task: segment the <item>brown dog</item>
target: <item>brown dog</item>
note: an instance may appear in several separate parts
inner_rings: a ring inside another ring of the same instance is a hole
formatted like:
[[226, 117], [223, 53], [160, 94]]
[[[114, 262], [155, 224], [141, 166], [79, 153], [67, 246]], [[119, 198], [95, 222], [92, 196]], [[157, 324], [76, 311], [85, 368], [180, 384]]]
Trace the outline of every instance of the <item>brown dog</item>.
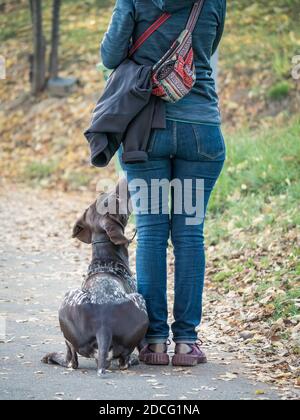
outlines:
[[[59, 320], [62, 332], [65, 338], [67, 353], [65, 359], [57, 353], [49, 353], [41, 360], [45, 363], [53, 363], [76, 369], [78, 365], [77, 354], [90, 358], [96, 358], [98, 367], [98, 375], [103, 375], [111, 359], [118, 359], [120, 368], [127, 368], [130, 363], [130, 356], [133, 351], [141, 342], [148, 328], [148, 318], [143, 297], [137, 293], [136, 282], [129, 269], [128, 252], [128, 241], [123, 232], [128, 221], [128, 214], [121, 214], [120, 209], [125, 206], [128, 210], [128, 195], [124, 203], [118, 194], [120, 183], [115, 192], [108, 194], [102, 194], [99, 199], [90, 206], [76, 223], [73, 230], [73, 236], [84, 242], [92, 245], [92, 261], [82, 287], [71, 291], [66, 294], [59, 312]], [[117, 204], [115, 214], [99, 212], [98, 209], [114, 199]]]

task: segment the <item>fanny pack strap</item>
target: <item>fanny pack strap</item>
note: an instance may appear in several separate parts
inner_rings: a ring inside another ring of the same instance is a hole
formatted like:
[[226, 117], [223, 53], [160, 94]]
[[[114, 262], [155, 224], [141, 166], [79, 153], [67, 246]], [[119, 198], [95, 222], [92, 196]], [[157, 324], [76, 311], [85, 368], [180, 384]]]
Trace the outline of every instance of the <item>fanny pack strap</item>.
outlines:
[[[171, 17], [171, 14], [165, 12], [140, 36], [132, 46], [129, 51], [128, 57], [133, 55], [136, 51], [163, 23]], [[192, 33], [198, 20], [204, 4], [204, 0], [199, 1], [195, 2], [190, 13], [185, 29], [189, 30]]]
[[129, 57], [133, 55], [136, 50], [157, 30], [165, 21], [171, 17], [171, 14], [165, 12], [138, 38], [131, 48], [129, 52]]
[[186, 25], [185, 29], [192, 33], [194, 30], [195, 26], [197, 22], [201, 12], [204, 4], [204, 0], [201, 0], [194, 3]]

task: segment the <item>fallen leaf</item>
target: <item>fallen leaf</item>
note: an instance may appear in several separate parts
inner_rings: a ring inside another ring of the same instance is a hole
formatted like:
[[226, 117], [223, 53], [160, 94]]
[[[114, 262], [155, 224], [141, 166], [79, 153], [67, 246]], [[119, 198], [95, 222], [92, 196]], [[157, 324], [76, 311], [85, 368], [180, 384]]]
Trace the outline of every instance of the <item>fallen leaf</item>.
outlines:
[[255, 393], [255, 395], [264, 395], [265, 393], [265, 391], [263, 390], [256, 390]]
[[230, 381], [235, 379], [239, 376], [238, 375], [234, 373], [226, 372], [226, 374], [223, 374], [219, 376], [219, 380], [220, 379], [224, 381]]

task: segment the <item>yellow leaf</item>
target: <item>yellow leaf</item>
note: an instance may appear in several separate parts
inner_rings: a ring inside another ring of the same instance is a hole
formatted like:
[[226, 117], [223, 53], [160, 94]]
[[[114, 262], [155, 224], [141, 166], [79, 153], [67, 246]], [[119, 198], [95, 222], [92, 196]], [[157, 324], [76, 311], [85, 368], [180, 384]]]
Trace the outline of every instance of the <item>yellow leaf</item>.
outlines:
[[257, 395], [264, 395], [265, 393], [265, 391], [263, 390], [256, 390], [255, 393]]

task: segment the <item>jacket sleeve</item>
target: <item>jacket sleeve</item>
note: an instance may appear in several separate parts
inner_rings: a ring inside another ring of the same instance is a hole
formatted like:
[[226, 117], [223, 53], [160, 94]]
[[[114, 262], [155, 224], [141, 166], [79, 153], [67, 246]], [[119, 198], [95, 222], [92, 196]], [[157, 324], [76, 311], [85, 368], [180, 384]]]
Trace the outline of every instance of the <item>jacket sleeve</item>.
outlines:
[[221, 7], [220, 20], [218, 26], [216, 38], [213, 44], [212, 51], [212, 55], [215, 53], [218, 47], [222, 37], [224, 30], [226, 14], [226, 0], [222, 0], [221, 3]]
[[135, 11], [134, 8], [134, 0], [117, 0], [115, 5], [110, 23], [102, 41], [100, 48], [100, 53], [103, 65], [109, 69], [114, 69], [125, 59], [128, 53], [130, 41], [134, 28], [135, 23], [134, 16]]

